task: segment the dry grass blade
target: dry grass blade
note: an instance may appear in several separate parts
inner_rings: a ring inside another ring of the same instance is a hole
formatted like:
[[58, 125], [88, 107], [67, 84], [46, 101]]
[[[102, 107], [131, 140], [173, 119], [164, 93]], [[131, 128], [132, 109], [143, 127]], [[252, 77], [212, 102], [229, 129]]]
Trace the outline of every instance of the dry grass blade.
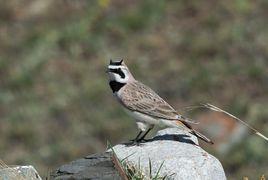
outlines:
[[267, 141], [268, 141], [268, 138], [254, 128], [242, 120], [235, 116], [215, 106], [211, 104], [207, 103], [203, 104], [202, 103], [203, 107], [204, 107], [214, 111], [223, 113], [231, 117], [247, 127], [254, 132], [254, 133]]
[[0, 158], [0, 169], [9, 168]]
[[184, 107], [180, 110], [185, 111], [191, 111], [198, 108], [202, 108], [205, 106], [201, 105], [192, 105], [194, 106], [190, 106]]
[[122, 167], [122, 166], [116, 155], [117, 154], [113, 154], [112, 158], [113, 164], [114, 162], [115, 167], [118, 171], [120, 175], [123, 180], [127, 180], [128, 179], [124, 170]]
[[188, 123], [194, 124], [198, 124], [200, 123], [192, 119], [184, 117], [185, 116], [181, 116], [181, 120]]
[[106, 149], [111, 149], [113, 154], [112, 158], [113, 164], [114, 162], [115, 167], [118, 171], [120, 175], [123, 180], [127, 180], [128, 179], [126, 174], [123, 168], [122, 169], [123, 165], [121, 160], [120, 162], [110, 142], [108, 140], [107, 142], [107, 146], [108, 148]]

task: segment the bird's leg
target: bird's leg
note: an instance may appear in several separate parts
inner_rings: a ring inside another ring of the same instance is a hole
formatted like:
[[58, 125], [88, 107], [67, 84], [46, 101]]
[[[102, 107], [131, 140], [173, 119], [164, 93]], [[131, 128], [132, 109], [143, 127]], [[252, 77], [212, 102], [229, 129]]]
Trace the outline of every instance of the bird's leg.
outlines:
[[136, 137], [135, 139], [129, 141], [131, 142], [126, 144], [128, 145], [126, 146], [140, 145], [140, 142], [139, 144], [138, 140], [143, 131], [140, 131]]
[[146, 143], [146, 140], [144, 139], [147, 134], [154, 128], [152, 127], [150, 127], [143, 135], [142, 137], [137, 140], [137, 142], [140, 142], [145, 141]]
[[136, 137], [136, 138], [130, 141], [137, 142], [139, 138], [139, 137], [142, 133], [144, 131], [140, 131]]

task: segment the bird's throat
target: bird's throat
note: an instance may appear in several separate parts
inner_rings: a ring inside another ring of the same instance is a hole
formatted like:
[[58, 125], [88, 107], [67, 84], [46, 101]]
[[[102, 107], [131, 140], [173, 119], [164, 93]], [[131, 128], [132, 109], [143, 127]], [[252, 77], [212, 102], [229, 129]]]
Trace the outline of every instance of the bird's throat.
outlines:
[[125, 84], [126, 86], [126, 83], [122, 83], [115, 81], [110, 81], [109, 84], [113, 92], [113, 93], [118, 92]]

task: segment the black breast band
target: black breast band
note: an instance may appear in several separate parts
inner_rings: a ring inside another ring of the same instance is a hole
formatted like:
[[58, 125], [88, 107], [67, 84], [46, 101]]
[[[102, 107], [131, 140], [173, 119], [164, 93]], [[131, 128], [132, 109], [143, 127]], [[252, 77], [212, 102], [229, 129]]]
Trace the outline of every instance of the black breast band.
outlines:
[[118, 92], [126, 83], [122, 83], [114, 81], [110, 81], [109, 84], [113, 92], [114, 94], [114, 92]]

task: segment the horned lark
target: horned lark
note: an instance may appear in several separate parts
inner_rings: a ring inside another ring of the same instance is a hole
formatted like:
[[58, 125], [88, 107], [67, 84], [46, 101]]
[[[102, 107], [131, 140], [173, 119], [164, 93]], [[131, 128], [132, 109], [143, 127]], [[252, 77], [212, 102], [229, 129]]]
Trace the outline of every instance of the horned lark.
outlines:
[[156, 93], [152, 89], [140, 82], [135, 79], [124, 62], [123, 60], [119, 61], [114, 61], [110, 60], [107, 71], [109, 76], [109, 85], [118, 101], [122, 104], [127, 111], [136, 121], [138, 127], [140, 131], [134, 141], [136, 143], [143, 141], [145, 137], [152, 128], [156, 125], [162, 127], [172, 127], [183, 128], [197, 137], [208, 143], [213, 144], [211, 140], [206, 137], [192, 128], [188, 123], [193, 123], [190, 119], [186, 118], [181, 115], [171, 106], [165, 101]]

